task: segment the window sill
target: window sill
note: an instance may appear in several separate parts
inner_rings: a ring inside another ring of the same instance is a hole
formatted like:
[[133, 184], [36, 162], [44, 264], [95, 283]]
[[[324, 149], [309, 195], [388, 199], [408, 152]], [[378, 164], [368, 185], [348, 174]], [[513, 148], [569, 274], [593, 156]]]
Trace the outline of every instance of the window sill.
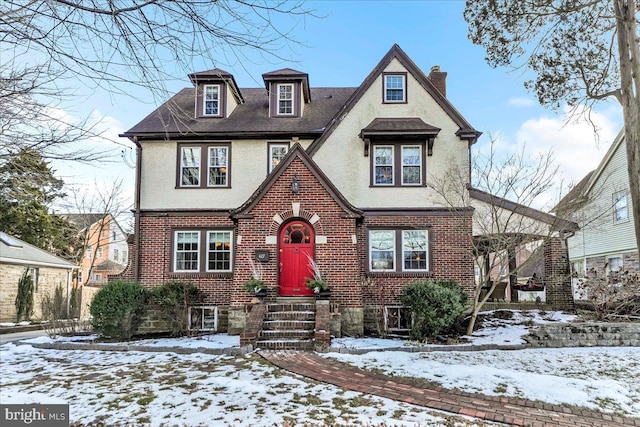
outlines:
[[209, 277], [222, 278], [233, 278], [233, 272], [169, 272], [168, 275], [169, 278], [183, 279], [188, 278], [205, 278]]
[[433, 277], [433, 271], [417, 272], [396, 272], [392, 271], [378, 272], [374, 272], [370, 271], [366, 273], [368, 277], [377, 278], [397, 277], [398, 278], [416, 278]]

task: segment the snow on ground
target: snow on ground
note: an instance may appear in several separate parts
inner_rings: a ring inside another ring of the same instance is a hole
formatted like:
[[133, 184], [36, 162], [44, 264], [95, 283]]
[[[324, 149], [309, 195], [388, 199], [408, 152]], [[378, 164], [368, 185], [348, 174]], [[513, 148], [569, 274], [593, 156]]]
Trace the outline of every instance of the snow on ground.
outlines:
[[388, 426], [444, 425], [449, 420], [457, 421], [445, 425], [493, 425], [465, 421], [464, 417], [455, 417], [411, 405], [341, 389], [337, 387], [305, 379], [274, 367], [255, 354], [238, 357], [194, 353], [185, 355], [168, 352], [158, 353], [43, 350], [26, 345], [6, 344], [0, 347], [0, 402], [5, 403], [51, 400], [69, 402], [71, 422], [115, 424], [133, 424], [195, 426], [244, 426], [303, 425], [373, 425], [384, 422]]
[[[348, 391], [282, 371], [268, 364], [257, 355], [231, 356], [226, 355], [127, 352], [106, 352], [83, 350], [44, 350], [20, 343], [0, 345], [0, 402], [23, 403], [27, 401], [70, 402], [72, 421], [84, 423], [103, 422], [108, 425], [136, 422], [151, 425], [226, 425], [249, 426], [292, 425], [380, 425], [397, 426], [491, 425], [377, 397]], [[591, 348], [426, 352], [413, 353], [385, 350], [416, 344], [398, 339], [333, 339], [332, 344], [337, 347], [379, 350], [362, 355], [330, 353], [324, 355], [367, 369], [375, 369], [392, 375], [424, 378], [452, 388], [495, 395], [517, 396], [549, 402], [570, 404], [640, 417], [640, 348]], [[481, 330], [474, 333], [466, 344], [512, 344], [520, 342], [528, 327], [551, 321], [572, 321], [571, 317], [556, 313], [515, 313], [511, 319], [485, 319]], [[160, 339], [132, 341], [128, 345], [225, 348], [239, 346], [238, 337], [218, 334], [200, 338]], [[55, 339], [59, 341], [94, 341], [96, 336]], [[51, 338], [41, 337], [28, 342], [52, 342]]]

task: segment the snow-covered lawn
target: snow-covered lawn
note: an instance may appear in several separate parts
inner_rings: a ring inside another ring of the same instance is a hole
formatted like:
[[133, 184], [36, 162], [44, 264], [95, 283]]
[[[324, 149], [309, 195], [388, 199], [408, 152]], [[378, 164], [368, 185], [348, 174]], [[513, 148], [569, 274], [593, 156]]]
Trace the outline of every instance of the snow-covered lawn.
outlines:
[[[256, 355], [236, 356], [163, 352], [158, 353], [36, 349], [26, 344], [6, 344], [0, 347], [0, 399], [1, 403], [70, 402], [71, 421], [83, 423], [103, 422], [108, 425], [136, 422], [151, 425], [263, 426], [284, 425], [400, 425], [404, 426], [491, 425], [377, 397], [349, 391], [296, 376], [275, 368]], [[392, 375], [425, 378], [448, 387], [474, 392], [514, 396], [576, 405], [640, 417], [640, 348], [572, 348], [566, 349], [467, 351], [410, 353], [398, 351], [381, 351], [358, 355], [330, 353], [324, 355], [367, 369], [375, 369]], [[474, 344], [519, 344], [528, 327], [516, 323], [534, 324], [549, 321], [570, 321], [571, 317], [553, 313], [544, 314], [531, 313], [511, 319], [485, 321], [482, 329], [467, 339]], [[220, 334], [198, 339], [166, 339], [135, 341], [135, 345], [221, 348], [239, 346], [239, 338]], [[390, 348], [414, 344], [398, 340], [364, 339], [334, 339], [331, 344], [339, 348]], [[51, 342], [50, 338], [36, 338], [30, 342]], [[78, 339], [60, 338], [65, 341]]]

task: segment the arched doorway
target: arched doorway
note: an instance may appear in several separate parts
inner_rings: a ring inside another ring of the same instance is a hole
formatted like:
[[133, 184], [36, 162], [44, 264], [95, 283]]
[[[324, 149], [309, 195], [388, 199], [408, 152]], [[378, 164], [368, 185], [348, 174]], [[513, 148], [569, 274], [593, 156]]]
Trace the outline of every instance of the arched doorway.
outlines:
[[279, 294], [282, 296], [309, 296], [314, 294], [306, 285], [306, 278], [313, 277], [313, 271], [308, 259], [314, 259], [314, 249], [315, 237], [313, 228], [306, 222], [298, 220], [294, 220], [285, 224], [280, 230], [279, 239], [279, 266], [280, 270], [279, 279]]

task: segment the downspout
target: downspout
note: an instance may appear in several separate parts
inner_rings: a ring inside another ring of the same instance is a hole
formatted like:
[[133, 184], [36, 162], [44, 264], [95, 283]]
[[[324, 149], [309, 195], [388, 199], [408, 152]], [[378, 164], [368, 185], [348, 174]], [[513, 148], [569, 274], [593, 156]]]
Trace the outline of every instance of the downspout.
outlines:
[[135, 184], [134, 207], [134, 245], [135, 255], [133, 260], [134, 282], [139, 282], [140, 274], [139, 262], [140, 260], [140, 196], [141, 174], [142, 154], [142, 147], [138, 140], [137, 135], [129, 138], [136, 146], [136, 167]]

